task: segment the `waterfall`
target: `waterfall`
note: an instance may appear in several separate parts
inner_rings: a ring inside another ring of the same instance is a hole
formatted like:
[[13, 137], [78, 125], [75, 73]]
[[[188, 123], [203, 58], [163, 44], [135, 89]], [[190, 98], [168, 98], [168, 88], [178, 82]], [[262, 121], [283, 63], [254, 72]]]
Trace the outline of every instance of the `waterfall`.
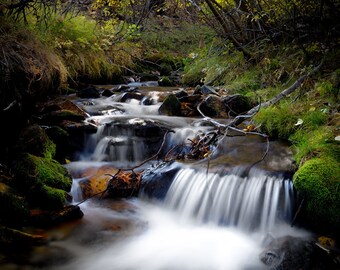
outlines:
[[290, 180], [269, 176], [263, 172], [258, 170], [251, 171], [247, 178], [240, 177], [240, 170], [223, 175], [215, 173], [207, 173], [188, 168], [179, 171], [174, 180], [165, 198], [165, 203], [168, 208], [175, 210], [179, 213], [182, 218], [193, 218], [200, 223], [211, 223], [216, 225], [233, 226], [246, 231], [271, 231], [281, 221], [288, 221], [292, 219], [293, 196], [293, 186]]

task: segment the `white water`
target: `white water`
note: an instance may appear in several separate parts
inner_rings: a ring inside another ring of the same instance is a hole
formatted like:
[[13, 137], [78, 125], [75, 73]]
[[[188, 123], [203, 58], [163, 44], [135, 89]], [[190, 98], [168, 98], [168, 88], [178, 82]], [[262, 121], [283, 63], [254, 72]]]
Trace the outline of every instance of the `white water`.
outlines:
[[167, 194], [166, 203], [171, 209], [176, 209], [183, 218], [190, 217], [201, 223], [212, 223], [218, 225], [223, 225], [234, 226], [245, 231], [260, 231], [265, 232], [273, 230], [277, 224], [283, 220], [290, 221], [292, 217], [293, 189], [292, 183], [288, 180], [267, 176], [262, 172], [258, 171], [254, 171], [246, 178], [239, 177], [240, 171], [235, 171], [229, 174], [221, 176], [214, 173], [197, 172], [193, 169], [182, 169], [177, 175]]
[[236, 170], [230, 174], [222, 176], [218, 174], [199, 172], [189, 168], [183, 168], [178, 173], [168, 192], [164, 202], [136, 199], [129, 202], [135, 205], [134, 214], [126, 214], [105, 208], [100, 208], [89, 203], [83, 205], [84, 216], [93, 223], [113, 223], [115, 218], [122, 219], [126, 218], [139, 224], [137, 232], [112, 242], [103, 242], [88, 248], [80, 247], [77, 260], [61, 269], [88, 270], [104, 269], [112, 270], [250, 270], [266, 269], [258, 257], [264, 247], [260, 245], [269, 232], [271, 236], [278, 237], [286, 234], [300, 236], [304, 234], [291, 228], [283, 219], [289, 219], [291, 215], [292, 186], [290, 181], [267, 176], [259, 171], [253, 171], [247, 179], [237, 175], [241, 172]]
[[[198, 171], [188, 168], [184, 168], [179, 171], [170, 188], [164, 202], [137, 199], [130, 202], [135, 205], [134, 214], [119, 211], [86, 203], [81, 205], [89, 226], [101, 230], [99, 224], [114, 224], [115, 220], [134, 222], [139, 229], [123, 237], [119, 232], [104, 229], [105, 239], [93, 245], [83, 245], [81, 241], [73, 243], [67, 242], [67, 246], [72, 248], [76, 256], [74, 261], [58, 269], [81, 270], [249, 270], [267, 269], [260, 260], [259, 255], [263, 248], [261, 243], [268, 233], [275, 237], [286, 235], [300, 235], [304, 234], [291, 228], [288, 224], [292, 216], [293, 191], [291, 181], [267, 176], [263, 172], [254, 171], [246, 178], [240, 177], [240, 172], [235, 171], [227, 175]], [[87, 150], [82, 159], [90, 163], [105, 161], [115, 162], [120, 161], [126, 166], [133, 162], [143, 160], [146, 154], [145, 149], [137, 143], [130, 131], [123, 132], [115, 128], [115, 124], [130, 121], [142, 125], [144, 120], [158, 121], [176, 131], [174, 134], [170, 134], [167, 143], [168, 148], [173, 144], [181, 144], [201, 130], [205, 131], [209, 128], [198, 125], [189, 125], [194, 121], [183, 118], [159, 116], [157, 112], [158, 106], [141, 106], [134, 104], [113, 103], [108, 97], [102, 105], [98, 100], [97, 108], [106, 108], [110, 104], [122, 110], [107, 110], [105, 115], [91, 117], [88, 121], [94, 122], [99, 126], [97, 134], [93, 134], [88, 141]], [[76, 200], [82, 200], [75, 180], [72, 192]], [[126, 153], [134, 153], [132, 158], [128, 157]], [[118, 241], [114, 236], [119, 234]]]

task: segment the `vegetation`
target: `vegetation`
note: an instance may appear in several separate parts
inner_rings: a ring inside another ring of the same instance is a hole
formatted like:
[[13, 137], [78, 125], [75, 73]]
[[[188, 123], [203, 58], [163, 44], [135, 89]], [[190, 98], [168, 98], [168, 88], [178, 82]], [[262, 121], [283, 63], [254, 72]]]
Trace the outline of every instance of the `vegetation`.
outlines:
[[305, 162], [304, 164], [297, 172], [294, 176], [294, 185], [306, 199], [306, 215], [312, 223], [308, 226], [317, 228], [330, 226], [335, 231], [340, 221], [340, 217], [339, 213], [340, 209], [340, 199], [339, 178], [340, 172], [339, 161], [326, 157], [320, 158], [313, 158]]
[[[230, 94], [241, 94], [250, 98], [253, 102], [262, 103], [274, 97], [322, 62], [322, 67], [317, 73], [307, 77], [299, 89], [277, 104], [260, 110], [254, 119], [255, 126], [270, 136], [291, 141], [299, 168], [294, 178], [296, 187], [307, 199], [306, 217], [313, 221], [313, 214], [321, 219], [329, 219], [331, 226], [338, 223], [338, 205], [339, 165], [339, 143], [334, 138], [339, 135], [339, 95], [340, 78], [338, 41], [339, 25], [339, 2], [334, 0], [324, 1], [281, 1], [275, 0], [267, 1], [171, 0], [131, 1], [97, 0], [82, 4], [71, 1], [38, 1], [0, 0], [0, 76], [1, 80], [0, 99], [0, 117], [4, 126], [12, 131], [0, 145], [6, 155], [0, 157], [2, 163], [10, 156], [7, 143], [14, 144], [26, 154], [16, 158], [13, 170], [18, 190], [24, 191], [32, 188], [30, 202], [39, 206], [50, 205], [52, 209], [64, 206], [71, 181], [70, 177], [60, 165], [54, 161], [55, 146], [38, 126], [22, 131], [37, 102], [53, 94], [64, 93], [63, 89], [79, 88], [88, 83], [122, 82], [125, 76], [137, 77], [142, 73], [156, 73], [163, 77], [167, 84], [172, 84], [171, 79], [172, 72], [182, 72], [182, 84], [189, 86], [200, 84], [214, 85]], [[65, 111], [60, 114], [60, 118], [77, 116]], [[173, 97], [167, 110], [172, 111], [173, 104], [178, 105]], [[22, 201], [15, 195], [12, 203]], [[322, 209], [331, 203], [335, 208]], [[28, 136], [31, 141], [26, 144]]]

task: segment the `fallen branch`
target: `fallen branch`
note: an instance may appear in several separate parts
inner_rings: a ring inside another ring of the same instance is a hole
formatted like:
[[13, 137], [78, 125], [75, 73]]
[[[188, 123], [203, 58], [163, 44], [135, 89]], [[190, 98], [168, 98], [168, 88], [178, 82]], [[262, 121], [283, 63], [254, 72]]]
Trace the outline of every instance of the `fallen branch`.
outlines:
[[275, 104], [283, 98], [287, 96], [292, 93], [301, 86], [304, 81], [311, 75], [319, 70], [323, 64], [323, 59], [320, 64], [306, 74], [298, 78], [292, 85], [281, 92], [270, 100], [260, 104], [256, 106], [251, 109], [244, 115], [240, 115], [234, 118], [234, 120], [228, 125], [231, 126], [237, 126], [247, 119], [251, 118], [252, 117], [259, 111], [260, 107], [265, 108]]

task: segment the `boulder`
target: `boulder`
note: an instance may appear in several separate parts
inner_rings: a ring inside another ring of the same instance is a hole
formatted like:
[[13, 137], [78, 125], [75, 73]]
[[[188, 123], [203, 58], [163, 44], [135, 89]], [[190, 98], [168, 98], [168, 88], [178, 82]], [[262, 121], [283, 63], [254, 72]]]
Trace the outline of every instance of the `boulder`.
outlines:
[[159, 199], [161, 200], [165, 198], [167, 192], [173, 181], [175, 176], [180, 168], [179, 163], [172, 162], [172, 163], [167, 162], [163, 162], [153, 166], [143, 172], [141, 179], [140, 195], [153, 199]]
[[228, 117], [227, 113], [226, 112], [226, 108], [224, 103], [222, 99], [217, 96], [213, 95], [209, 95], [205, 100], [200, 107], [201, 110], [204, 115], [211, 117], [224, 118]]
[[78, 91], [77, 94], [80, 98], [98, 98], [102, 95], [100, 95], [100, 91], [94, 86], [90, 85], [90, 86], [84, 88]]
[[15, 228], [19, 228], [26, 223], [29, 215], [28, 207], [24, 199], [13, 189], [4, 183], [0, 182], [0, 224], [1, 224]]
[[48, 209], [61, 209], [69, 199], [68, 191], [70, 191], [72, 183], [72, 179], [69, 173], [61, 164], [54, 160], [36, 156], [26, 153], [24, 153], [15, 160], [12, 167], [12, 171], [14, 175], [14, 181], [13, 183], [18, 191], [22, 194], [27, 197], [29, 203], [35, 206]]
[[25, 128], [21, 133], [15, 146], [15, 152], [26, 152], [38, 156], [51, 159], [54, 157], [56, 150], [56, 146], [49, 138], [44, 129], [37, 125], [33, 125]]
[[306, 269], [313, 270], [326, 269], [333, 270], [338, 269], [336, 265], [331, 258], [327, 253], [323, 251], [315, 245], [314, 241], [310, 239], [307, 239], [290, 236], [285, 236], [278, 238], [274, 239], [267, 244], [264, 251], [260, 255], [260, 260], [271, 270], [284, 269], [295, 270]]
[[250, 100], [246, 97], [242, 95], [238, 94], [236, 94], [234, 95], [228, 96], [223, 99], [228, 115], [232, 116], [236, 116], [240, 114], [245, 113], [250, 110], [253, 106], [253, 105]]
[[181, 104], [177, 97], [173, 94], [171, 94], [167, 96], [162, 104], [159, 109], [159, 113], [164, 115], [175, 116], [181, 116]]

